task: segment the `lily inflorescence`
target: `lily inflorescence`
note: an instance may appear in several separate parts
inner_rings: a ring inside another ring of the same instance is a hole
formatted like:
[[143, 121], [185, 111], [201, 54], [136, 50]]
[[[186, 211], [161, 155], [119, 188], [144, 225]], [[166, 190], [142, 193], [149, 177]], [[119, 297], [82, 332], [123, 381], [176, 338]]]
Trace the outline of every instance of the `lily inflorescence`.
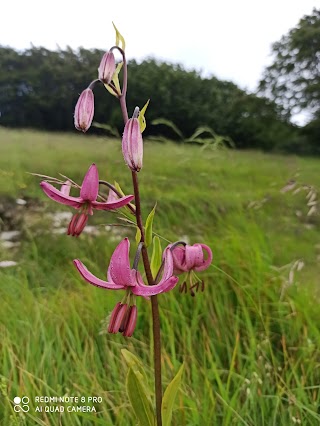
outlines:
[[[131, 336], [135, 327], [137, 317], [136, 296], [141, 296], [147, 299], [158, 294], [166, 292], [174, 288], [178, 281], [177, 275], [186, 274], [192, 296], [195, 285], [199, 285], [199, 281], [195, 277], [194, 271], [200, 272], [208, 268], [212, 261], [212, 251], [206, 244], [195, 244], [191, 246], [184, 243], [176, 244], [169, 244], [162, 254], [163, 262], [161, 266], [162, 278], [152, 277], [152, 282], [146, 285], [136, 265], [130, 269], [129, 249], [130, 245], [129, 239], [125, 238], [115, 249], [110, 261], [107, 273], [107, 281], [102, 280], [91, 273], [79, 259], [74, 260], [74, 264], [78, 271], [85, 281], [100, 288], [114, 290], [125, 290], [125, 296], [116, 306], [112, 312], [108, 329], [110, 333], [122, 332], [124, 336]], [[96, 84], [101, 83], [115, 96], [119, 98], [124, 120], [124, 128], [122, 140], [122, 151], [125, 162], [135, 176], [142, 169], [143, 159], [143, 143], [142, 132], [145, 126], [144, 114], [136, 107], [132, 117], [128, 119], [125, 100], [126, 96], [126, 85], [127, 67], [124, 50], [118, 46], [114, 46], [103, 55], [98, 70], [98, 77], [81, 93], [75, 108], [74, 119], [76, 129], [85, 132], [90, 128], [94, 114], [94, 98], [93, 89]], [[98, 201], [100, 184], [98, 170], [95, 164], [91, 164], [80, 187], [80, 196], [70, 196], [72, 183], [68, 180], [63, 183], [60, 190], [45, 180], [40, 183], [41, 188], [48, 197], [61, 204], [75, 208], [78, 212], [73, 215], [67, 230], [67, 234], [78, 237], [82, 232], [94, 210], [116, 210], [128, 205], [135, 199], [137, 205], [132, 209], [136, 216], [137, 227], [140, 228], [141, 242], [145, 248], [144, 227], [140, 225], [141, 220], [140, 201], [136, 199], [137, 191], [137, 181], [133, 181], [135, 195], [126, 195], [120, 196], [110, 188], [107, 200]], [[118, 71], [120, 67], [125, 67], [123, 87], [119, 88]], [[122, 55], [122, 62], [117, 66], [113, 52], [117, 48]], [[185, 280], [180, 288], [181, 292], [188, 287]], [[201, 280], [202, 289], [204, 284]]]
[[[130, 222], [137, 228], [137, 246], [135, 259], [131, 268], [129, 259], [130, 242], [128, 237], [124, 238], [115, 249], [109, 261], [106, 281], [91, 273], [79, 258], [73, 261], [78, 272], [87, 283], [105, 290], [122, 290], [125, 294], [112, 310], [107, 331], [113, 334], [120, 332], [126, 337], [132, 336], [137, 323], [137, 313], [136, 298], [140, 296], [147, 300], [151, 299], [153, 320], [155, 363], [155, 374], [157, 409], [157, 424], [161, 425], [161, 412], [158, 405], [161, 400], [161, 365], [159, 317], [157, 295], [170, 291], [176, 286], [179, 280], [178, 275], [186, 274], [186, 278], [180, 287], [180, 292], [188, 291], [188, 284], [191, 295], [194, 295], [194, 288], [204, 290], [204, 281], [197, 278], [196, 272], [205, 271], [212, 263], [212, 251], [207, 245], [200, 243], [189, 245], [183, 242], [171, 243], [161, 253], [161, 244], [155, 244], [155, 236], [152, 243], [152, 222], [154, 213], [149, 215], [145, 225], [142, 219], [138, 175], [143, 166], [143, 141], [142, 134], [146, 126], [144, 115], [149, 102], [141, 109], [136, 107], [131, 118], [128, 117], [126, 101], [127, 81], [127, 67], [124, 39], [116, 28], [116, 45], [104, 54], [98, 68], [98, 78], [90, 83], [80, 95], [74, 111], [74, 122], [76, 129], [86, 133], [91, 126], [94, 115], [94, 87], [98, 84], [103, 84], [110, 94], [119, 100], [124, 122], [122, 141], [122, 151], [125, 163], [131, 171], [133, 190], [133, 195], [125, 195], [120, 188], [99, 179], [98, 170], [96, 164], [91, 164], [83, 179], [81, 186], [76, 185], [71, 179], [59, 182], [60, 188], [56, 188], [51, 182], [58, 182], [54, 179], [43, 180], [39, 185], [48, 197], [57, 202], [78, 210], [72, 217], [67, 230], [67, 235], [80, 236], [94, 210], [120, 210], [120, 215], [126, 208], [136, 219]], [[161, 264], [155, 269], [149, 260], [148, 248], [152, 246]], [[100, 184], [110, 187], [107, 199], [100, 192]], [[122, 61], [117, 65], [114, 54], [115, 49], [122, 55]], [[138, 270], [140, 257], [143, 261], [144, 273]], [[118, 76], [122, 69], [123, 75], [121, 88]], [[74, 187], [78, 192], [78, 196], [69, 195]]]

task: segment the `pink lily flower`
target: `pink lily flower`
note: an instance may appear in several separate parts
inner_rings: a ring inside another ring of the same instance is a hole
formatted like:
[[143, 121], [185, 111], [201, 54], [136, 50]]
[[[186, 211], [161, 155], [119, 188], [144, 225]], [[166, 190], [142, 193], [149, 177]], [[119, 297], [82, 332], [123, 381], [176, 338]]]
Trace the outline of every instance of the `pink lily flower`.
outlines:
[[124, 206], [134, 199], [134, 195], [129, 195], [113, 201], [101, 202], [96, 201], [98, 196], [99, 186], [99, 179], [98, 170], [94, 162], [89, 168], [83, 180], [80, 192], [80, 197], [74, 197], [69, 195], [70, 193], [71, 185], [68, 181], [62, 186], [60, 190], [44, 180], [40, 184], [41, 188], [48, 197], [61, 204], [67, 205], [81, 210], [81, 212], [74, 215], [72, 218], [68, 228], [68, 235], [77, 236], [81, 234], [88, 220], [88, 215], [93, 215], [93, 209], [100, 210], [112, 210], [120, 208]]
[[131, 299], [135, 296], [141, 296], [147, 299], [151, 296], [171, 290], [178, 283], [178, 277], [173, 276], [173, 259], [171, 251], [169, 247], [164, 251], [164, 268], [161, 280], [158, 284], [151, 286], [145, 285], [140, 272], [133, 268], [131, 270], [129, 257], [130, 243], [127, 237], [118, 244], [111, 257], [107, 273], [107, 281], [102, 280], [91, 273], [80, 260], [76, 259], [73, 261], [80, 274], [88, 283], [101, 288], [115, 290], [127, 290], [126, 300], [130, 303], [117, 303], [111, 314], [108, 332], [113, 333], [122, 332], [123, 336], [129, 337], [132, 336], [137, 320], [137, 308], [135, 304]]
[[[184, 290], [187, 294], [189, 288], [191, 296], [195, 296], [194, 288], [198, 292], [197, 290], [204, 291], [204, 286], [205, 284], [203, 280], [199, 280], [193, 271], [199, 272], [208, 268], [212, 261], [212, 251], [207, 245], [198, 243], [191, 246], [186, 244], [185, 246], [175, 246], [172, 250], [174, 268], [173, 272], [178, 275], [187, 272], [186, 280], [181, 285], [179, 290], [181, 294]], [[172, 244], [167, 247], [172, 247]], [[204, 254], [205, 251], [206, 257]], [[189, 285], [188, 287], [187, 281]]]
[[100, 288], [116, 290], [129, 290], [132, 294], [146, 298], [158, 294], [169, 291], [175, 286], [178, 281], [178, 277], [173, 276], [173, 258], [169, 246], [164, 253], [164, 268], [162, 278], [158, 284], [150, 286], [144, 284], [142, 277], [139, 271], [130, 268], [130, 262], [129, 255], [130, 243], [127, 237], [119, 243], [111, 257], [107, 273], [107, 282], [93, 275], [80, 260], [76, 259], [73, 261], [81, 276], [89, 283]]
[[[197, 271], [202, 271], [206, 269], [210, 266], [213, 257], [211, 249], [205, 244], [197, 243], [191, 246], [186, 244], [184, 247], [179, 246], [175, 247], [172, 251], [174, 266], [174, 274], [181, 274], [192, 270]], [[207, 254], [205, 259], [204, 252]]]

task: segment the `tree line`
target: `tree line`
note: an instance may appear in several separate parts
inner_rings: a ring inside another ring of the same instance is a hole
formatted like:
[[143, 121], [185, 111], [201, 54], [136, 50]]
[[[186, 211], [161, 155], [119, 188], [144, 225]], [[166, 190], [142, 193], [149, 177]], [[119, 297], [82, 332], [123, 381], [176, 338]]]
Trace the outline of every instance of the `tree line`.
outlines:
[[[149, 123], [158, 118], [170, 120], [180, 129], [184, 136], [188, 137], [200, 126], [210, 126], [216, 133], [231, 137], [237, 148], [255, 148], [302, 153], [320, 153], [318, 145], [318, 133], [307, 131], [310, 125], [302, 129], [290, 123], [290, 113], [275, 95], [247, 93], [232, 82], [220, 80], [213, 76], [204, 79], [198, 71], [187, 71], [180, 65], [159, 61], [150, 57], [140, 63], [134, 60], [128, 62], [128, 97], [129, 115], [137, 104], [141, 108], [150, 97], [150, 103], [146, 116]], [[33, 128], [62, 131], [73, 131], [73, 113], [79, 94], [97, 75], [97, 68], [105, 51], [95, 49], [89, 50], [82, 48], [75, 50], [69, 48], [52, 51], [42, 47], [32, 47], [23, 51], [18, 51], [9, 47], [0, 46], [0, 126]], [[117, 129], [121, 135], [123, 127], [120, 109], [115, 98], [108, 93], [102, 85], [95, 87], [95, 121], [105, 123]], [[265, 92], [276, 80], [274, 68], [266, 71], [260, 90]], [[174, 138], [171, 128], [148, 125], [146, 134], [156, 134], [160, 131], [163, 136]], [[102, 131], [92, 128], [89, 132]], [[317, 124], [318, 115], [314, 119]]]

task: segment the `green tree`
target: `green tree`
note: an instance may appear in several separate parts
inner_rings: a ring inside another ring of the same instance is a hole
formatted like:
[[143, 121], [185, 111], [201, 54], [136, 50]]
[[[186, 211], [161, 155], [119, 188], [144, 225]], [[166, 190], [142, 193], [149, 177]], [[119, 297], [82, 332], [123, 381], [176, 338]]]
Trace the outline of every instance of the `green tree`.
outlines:
[[303, 17], [295, 28], [292, 29], [277, 42], [273, 44], [272, 51], [275, 56], [273, 64], [267, 68], [260, 84], [260, 91], [283, 106], [286, 117], [289, 118], [294, 114], [303, 110], [311, 112], [315, 118], [320, 118], [320, 9], [313, 9], [312, 13]]

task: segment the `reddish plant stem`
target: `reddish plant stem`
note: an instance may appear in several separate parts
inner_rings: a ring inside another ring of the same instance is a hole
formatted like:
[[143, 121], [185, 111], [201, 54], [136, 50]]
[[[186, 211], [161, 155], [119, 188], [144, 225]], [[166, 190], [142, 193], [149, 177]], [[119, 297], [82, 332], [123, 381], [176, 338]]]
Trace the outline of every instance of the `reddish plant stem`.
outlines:
[[[159, 310], [157, 296], [151, 296], [153, 328], [154, 365], [155, 388], [156, 404], [156, 412], [157, 426], [162, 426], [162, 417], [161, 413], [162, 399], [162, 388], [161, 365], [161, 343]], [[132, 179], [134, 191], [136, 209], [135, 213], [137, 225], [141, 233], [141, 239], [140, 241], [144, 243], [145, 239], [141, 210], [141, 205], [139, 187], [137, 172], [132, 171]], [[126, 124], [128, 120], [128, 115], [126, 103], [127, 77], [127, 64], [124, 52], [122, 50], [123, 62], [123, 69], [124, 73], [123, 78], [123, 88], [122, 93], [119, 97], [120, 104], [124, 122]], [[147, 249], [143, 244], [141, 253], [147, 280], [149, 285], [154, 285], [155, 283], [152, 274]]]
[[[162, 404], [162, 388], [161, 365], [161, 345], [160, 324], [160, 320], [157, 296], [151, 296], [153, 327], [154, 358], [155, 393], [156, 399], [156, 410], [157, 426], [162, 426], [161, 406]], [[141, 242], [145, 241], [144, 229], [142, 221], [140, 197], [137, 172], [132, 171], [132, 178], [134, 190], [136, 207], [136, 212], [137, 226], [139, 227], [141, 234]], [[147, 250], [144, 244], [141, 251], [147, 279], [149, 285], [154, 285], [155, 283], [152, 274]]]

